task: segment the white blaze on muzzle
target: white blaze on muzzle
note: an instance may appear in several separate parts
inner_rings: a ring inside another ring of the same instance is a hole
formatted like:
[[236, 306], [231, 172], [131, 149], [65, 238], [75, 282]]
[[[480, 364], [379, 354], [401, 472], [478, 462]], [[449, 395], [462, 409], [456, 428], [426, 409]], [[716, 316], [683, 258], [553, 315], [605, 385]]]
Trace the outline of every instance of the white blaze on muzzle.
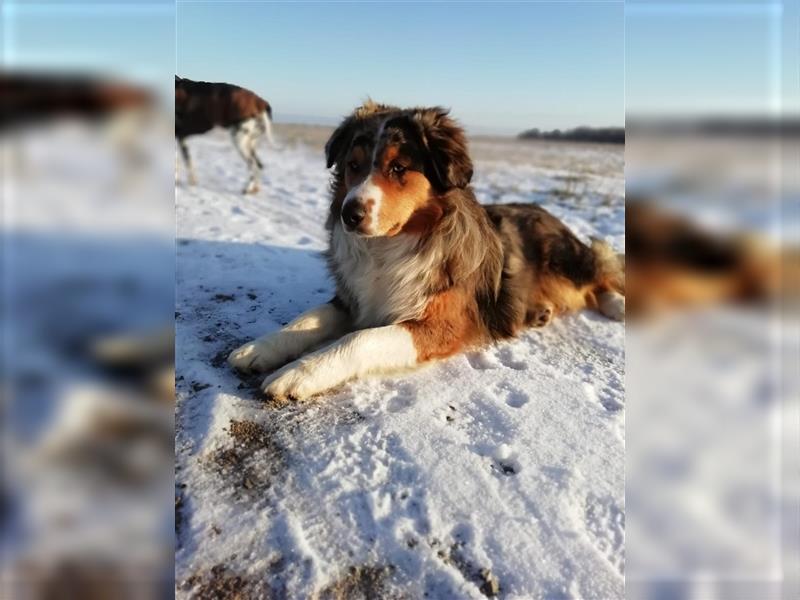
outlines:
[[372, 233], [377, 231], [378, 225], [378, 219], [381, 202], [383, 198], [383, 192], [381, 188], [373, 183], [371, 175], [357, 186], [349, 191], [345, 198], [342, 206], [342, 210], [352, 202], [358, 202], [365, 210], [369, 204], [369, 212], [364, 216], [369, 218], [369, 225], [366, 233]]

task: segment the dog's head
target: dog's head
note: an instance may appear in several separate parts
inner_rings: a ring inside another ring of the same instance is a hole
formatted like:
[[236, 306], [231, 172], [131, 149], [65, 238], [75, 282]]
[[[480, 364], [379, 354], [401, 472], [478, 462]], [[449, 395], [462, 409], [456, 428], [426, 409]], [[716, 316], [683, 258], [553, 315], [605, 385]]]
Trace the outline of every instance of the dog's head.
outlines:
[[444, 209], [440, 199], [450, 190], [467, 187], [473, 174], [464, 131], [448, 115], [448, 111], [439, 107], [402, 110], [391, 106], [368, 103], [358, 109], [337, 128], [326, 145], [327, 166], [334, 166], [338, 189], [342, 195], [339, 216], [346, 231], [363, 236], [392, 236], [402, 232], [412, 232], [424, 230], [441, 217]]

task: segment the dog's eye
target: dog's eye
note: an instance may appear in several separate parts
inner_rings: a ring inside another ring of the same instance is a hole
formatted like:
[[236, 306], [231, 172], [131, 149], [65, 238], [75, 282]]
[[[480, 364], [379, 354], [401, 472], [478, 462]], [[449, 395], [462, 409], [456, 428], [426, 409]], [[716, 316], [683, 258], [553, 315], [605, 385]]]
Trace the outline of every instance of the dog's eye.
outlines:
[[408, 169], [404, 166], [400, 164], [393, 164], [391, 168], [391, 171], [393, 174], [400, 175], [404, 174], [407, 170]]
[[355, 161], [350, 161], [347, 166], [354, 172], [357, 172], [359, 168], [359, 163]]

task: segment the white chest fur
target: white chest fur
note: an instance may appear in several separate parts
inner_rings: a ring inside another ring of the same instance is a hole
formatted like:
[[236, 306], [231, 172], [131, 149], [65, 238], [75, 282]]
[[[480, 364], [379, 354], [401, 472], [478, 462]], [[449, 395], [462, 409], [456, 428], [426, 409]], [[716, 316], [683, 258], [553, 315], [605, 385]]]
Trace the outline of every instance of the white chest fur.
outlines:
[[428, 278], [438, 270], [441, 259], [432, 252], [418, 252], [416, 248], [417, 237], [401, 234], [391, 237], [364, 238], [346, 233], [340, 225], [336, 224], [333, 231], [331, 252], [337, 274], [357, 312], [355, 316], [357, 327], [373, 327], [410, 320], [420, 317], [424, 310], [427, 302], [426, 292], [429, 288]]

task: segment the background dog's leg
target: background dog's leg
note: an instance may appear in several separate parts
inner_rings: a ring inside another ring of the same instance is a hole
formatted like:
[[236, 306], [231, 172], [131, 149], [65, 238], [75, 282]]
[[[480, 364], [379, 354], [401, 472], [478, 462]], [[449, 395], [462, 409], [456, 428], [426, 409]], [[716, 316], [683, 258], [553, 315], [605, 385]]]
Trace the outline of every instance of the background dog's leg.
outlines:
[[179, 139], [178, 142], [181, 153], [187, 172], [187, 181], [189, 185], [196, 185], [196, 177], [187, 145], [185, 139]]
[[342, 336], [350, 327], [349, 314], [329, 303], [307, 311], [298, 317], [278, 332], [271, 333], [246, 344], [235, 350], [228, 357], [229, 364], [240, 371], [249, 372], [264, 372], [282, 365], [321, 343]]
[[260, 162], [255, 155], [254, 150], [257, 139], [257, 125], [253, 119], [247, 119], [231, 129], [234, 144], [247, 165], [250, 174], [248, 182], [242, 193], [254, 193], [258, 191], [259, 187], [260, 171]]
[[264, 166], [257, 153], [256, 150], [261, 134], [262, 135], [261, 131], [257, 129], [253, 133], [249, 138], [249, 151], [250, 155], [255, 162], [256, 166], [258, 167], [259, 173], [262, 171]]
[[302, 400], [331, 388], [356, 377], [372, 373], [414, 367], [417, 363], [417, 352], [411, 332], [400, 324], [356, 331], [320, 350], [287, 365], [266, 378], [261, 389], [267, 394], [276, 398], [291, 398]]

